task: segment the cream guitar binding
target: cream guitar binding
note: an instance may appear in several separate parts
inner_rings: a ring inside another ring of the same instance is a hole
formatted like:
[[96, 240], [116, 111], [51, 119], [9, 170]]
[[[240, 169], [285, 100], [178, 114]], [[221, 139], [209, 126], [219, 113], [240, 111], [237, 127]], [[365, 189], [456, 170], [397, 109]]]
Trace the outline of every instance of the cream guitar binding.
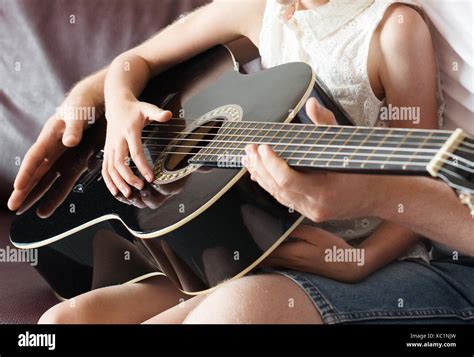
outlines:
[[[139, 99], [183, 116], [162, 124], [152, 124], [143, 130], [143, 143], [146, 156], [155, 173], [155, 182], [139, 191], [135, 190], [130, 198], [112, 196], [101, 179], [102, 150], [105, 136], [105, 120], [99, 120], [86, 132], [79, 146], [66, 151], [51, 170], [57, 179], [49, 190], [32, 201], [32, 206], [14, 220], [10, 230], [10, 240], [20, 249], [38, 249], [38, 270], [59, 296], [69, 298], [99, 287], [136, 281], [163, 273], [181, 290], [189, 294], [205, 293], [223, 282], [243, 276], [261, 263], [303, 221], [301, 215], [282, 206], [250, 179], [240, 160], [248, 143], [268, 144], [291, 166], [298, 170], [329, 170], [353, 173], [430, 176], [441, 179], [460, 193], [461, 200], [473, 210], [474, 180], [474, 140], [462, 131], [354, 127], [349, 125], [352, 121], [326, 91], [307, 63], [291, 63], [249, 75], [236, 71], [238, 54], [234, 54], [227, 48], [218, 46], [169, 70], [150, 81]], [[302, 123], [305, 113], [301, 110], [311, 94], [334, 113], [339, 122], [348, 126], [317, 126]], [[49, 218], [42, 219], [37, 216], [37, 209], [50, 212]], [[130, 254], [130, 260], [124, 261], [124, 253]]]

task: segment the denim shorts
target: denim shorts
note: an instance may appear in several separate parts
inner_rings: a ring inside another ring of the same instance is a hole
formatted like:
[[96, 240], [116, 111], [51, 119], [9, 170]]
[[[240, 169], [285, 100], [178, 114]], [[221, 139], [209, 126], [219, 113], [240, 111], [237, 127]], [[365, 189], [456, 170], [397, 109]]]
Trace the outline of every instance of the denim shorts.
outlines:
[[474, 260], [470, 260], [466, 265], [446, 260], [433, 261], [429, 264], [421, 260], [414, 260], [394, 261], [360, 282], [353, 284], [340, 282], [309, 273], [290, 270], [273, 269], [266, 272], [271, 272], [281, 274], [291, 279], [305, 291], [312, 301], [326, 324], [377, 324], [381, 323], [408, 324], [467, 324], [474, 324]]

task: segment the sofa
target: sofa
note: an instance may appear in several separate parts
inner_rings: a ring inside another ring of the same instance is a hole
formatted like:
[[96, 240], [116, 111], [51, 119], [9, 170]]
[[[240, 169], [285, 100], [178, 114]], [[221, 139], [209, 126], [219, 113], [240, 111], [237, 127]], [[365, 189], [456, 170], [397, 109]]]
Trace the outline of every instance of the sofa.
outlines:
[[[11, 1], [2, 0], [0, 8], [0, 49], [1, 54], [0, 120], [1, 132], [0, 149], [0, 249], [6, 250], [9, 245], [9, 227], [14, 215], [6, 210], [6, 201], [22, 158], [39, 133], [44, 123], [60, 103], [69, 89], [83, 77], [107, 65], [115, 56], [145, 40], [180, 16], [209, 2], [205, 0], [20, 0]], [[0, 324], [23, 323], [36, 323], [43, 312], [59, 301], [52, 291], [35, 270], [27, 263], [0, 262]]]

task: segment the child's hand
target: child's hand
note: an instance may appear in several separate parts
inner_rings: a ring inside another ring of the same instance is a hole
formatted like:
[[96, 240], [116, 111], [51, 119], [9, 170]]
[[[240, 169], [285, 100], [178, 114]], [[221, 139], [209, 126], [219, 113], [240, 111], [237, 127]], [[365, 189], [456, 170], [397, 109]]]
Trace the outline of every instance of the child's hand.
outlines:
[[134, 98], [107, 103], [106, 116], [108, 124], [104, 152], [104, 157], [102, 175], [107, 186], [111, 193], [115, 196], [120, 191], [125, 197], [129, 197], [133, 193], [129, 185], [141, 190], [145, 183], [133, 173], [129, 165], [131, 159], [141, 174], [148, 182], [152, 182], [154, 178], [153, 172], [146, 161], [142, 144], [142, 130], [150, 121], [165, 122], [171, 119], [172, 113], [161, 109], [149, 103], [141, 102]]
[[291, 234], [291, 238], [279, 246], [262, 264], [264, 267], [279, 268], [286, 268], [315, 274], [340, 281], [349, 283], [353, 283], [359, 281], [366, 275], [364, 262], [360, 263], [353, 261], [339, 261], [331, 256], [333, 252], [338, 250], [355, 249], [341, 238], [331, 233], [316, 227], [305, 225], [301, 225]]

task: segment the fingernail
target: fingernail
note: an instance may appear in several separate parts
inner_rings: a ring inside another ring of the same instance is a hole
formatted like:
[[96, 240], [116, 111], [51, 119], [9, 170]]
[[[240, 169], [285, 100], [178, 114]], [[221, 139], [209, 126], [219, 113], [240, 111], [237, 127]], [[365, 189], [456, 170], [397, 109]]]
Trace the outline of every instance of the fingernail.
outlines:
[[244, 166], [248, 166], [248, 160], [249, 160], [247, 156], [243, 156], [242, 159], [242, 163]]
[[149, 183], [152, 183], [154, 179], [152, 175], [148, 174], [147, 173], [145, 177], [146, 179]]
[[134, 185], [134, 187], [138, 190], [142, 190], [143, 188], [143, 183], [139, 182], [136, 182]]
[[255, 151], [254, 151], [249, 148], [247, 148], [246, 152], [248, 156], [250, 161], [254, 161], [256, 158], [256, 156]]
[[76, 140], [76, 137], [74, 135], [70, 134], [65, 137], [64, 136], [63, 142], [70, 144], [72, 142], [73, 144]]
[[258, 149], [259, 153], [264, 154], [268, 152], [268, 146], [266, 145], [260, 145]]

